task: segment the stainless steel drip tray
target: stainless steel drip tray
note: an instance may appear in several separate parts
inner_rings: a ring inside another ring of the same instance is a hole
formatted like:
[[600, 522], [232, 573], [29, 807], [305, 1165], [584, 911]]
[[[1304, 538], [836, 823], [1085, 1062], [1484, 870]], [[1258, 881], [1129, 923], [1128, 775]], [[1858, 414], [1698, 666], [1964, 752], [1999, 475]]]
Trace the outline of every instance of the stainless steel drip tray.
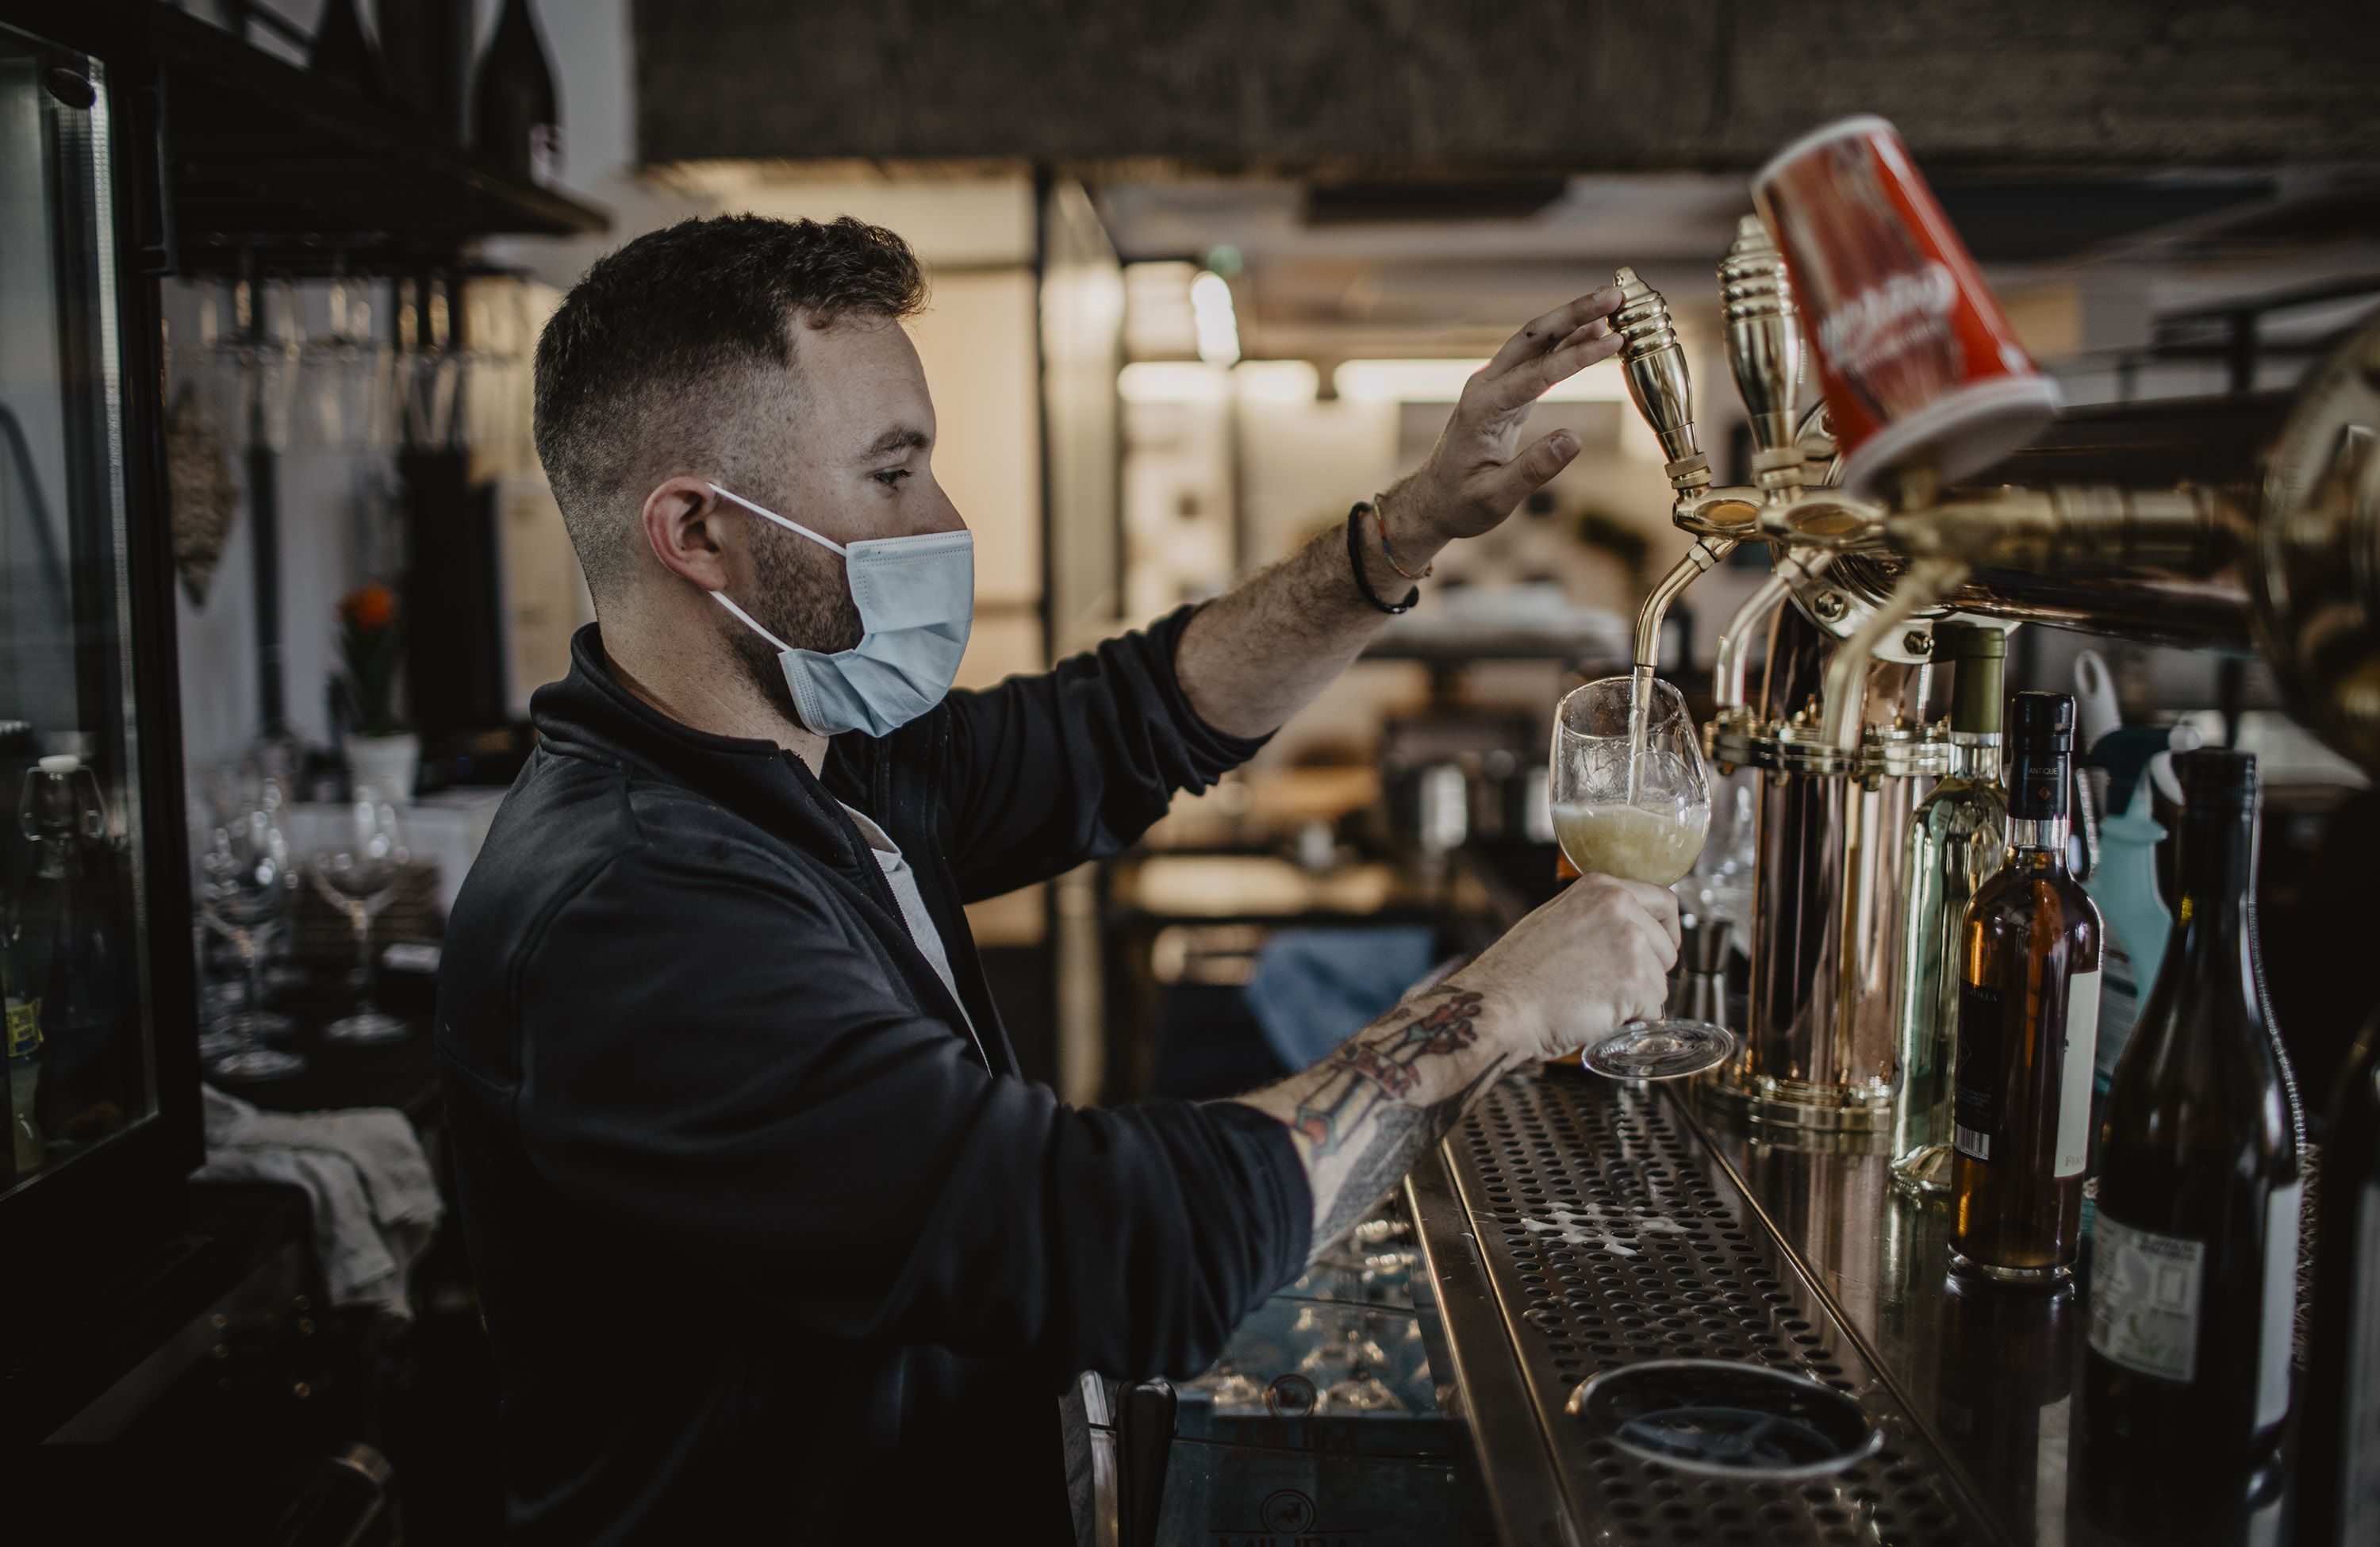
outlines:
[[[1468, 1422], [1484, 1480], [1506, 1542], [1912, 1544], [1935, 1547], [2004, 1540], [1971, 1492], [1665, 1093], [1559, 1070], [1508, 1079], [1488, 1096], [1407, 1186], [1453, 1367], [1454, 1402]], [[1699, 1425], [1722, 1452], [1734, 1443], [1780, 1465], [1762, 1471], [1658, 1450]], [[1675, 1372], [1688, 1361], [1727, 1361], [1732, 1385], [1698, 1391], [1680, 1385]], [[1763, 1404], [1807, 1432], [1764, 1428]], [[1692, 1418], [1677, 1408], [1735, 1408]]]

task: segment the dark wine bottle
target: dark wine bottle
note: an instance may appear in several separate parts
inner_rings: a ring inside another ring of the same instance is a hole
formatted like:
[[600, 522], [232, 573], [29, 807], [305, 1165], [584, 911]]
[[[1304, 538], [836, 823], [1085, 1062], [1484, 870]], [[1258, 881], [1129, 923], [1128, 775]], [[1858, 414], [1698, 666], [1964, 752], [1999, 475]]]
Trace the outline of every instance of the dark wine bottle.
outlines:
[[381, 63], [389, 102], [432, 125], [443, 136], [458, 144], [468, 141], [465, 116], [468, 70], [475, 34], [471, 0], [374, 0]]
[[552, 73], [527, 0], [506, 0], [496, 29], [480, 66], [474, 93], [476, 148], [509, 173], [543, 188], [557, 184], [561, 172], [562, 146], [557, 97]]
[[2000, 870], [1979, 889], [1965, 916], [1954, 1090], [1951, 1254], [1954, 1268], [2008, 1282], [2053, 1285], [2069, 1280], [2078, 1252], [2101, 968], [2102, 926], [2095, 907], [2068, 869], [2069, 807], [2074, 704], [2065, 694], [2029, 692], [2014, 696], [2009, 719], [2009, 851]]
[[2107, 1095], [2099, 1150], [2081, 1418], [2091, 1488], [2116, 1523], [2178, 1524], [2240, 1503], [2255, 1491], [2254, 1476], [2273, 1463], [2289, 1409], [2302, 1186], [2289, 1080], [2258, 991], [2252, 910], [2258, 785], [2252, 755], [2209, 749], [2175, 758], [2186, 801], [2176, 841], [2181, 895], [2161, 968]]
[[2297, 1439], [2293, 1539], [2302, 1547], [2338, 1547], [2380, 1541], [2380, 1016], [2364, 1026], [2341, 1072], [2325, 1125], [2320, 1165], [2312, 1325]]
[[343, 83], [365, 96], [376, 100], [383, 94], [384, 83], [379, 56], [365, 30], [356, 0], [325, 0], [309, 53], [309, 67], [314, 73]]
[[1950, 1274], [1943, 1285], [1936, 1417], [1940, 1429], [1985, 1495], [2001, 1502], [2003, 1519], [2061, 1519], [2067, 1470], [2065, 1443], [2080, 1316], [2071, 1285], [2045, 1292], [2030, 1286], [2006, 1285], [1977, 1275]]

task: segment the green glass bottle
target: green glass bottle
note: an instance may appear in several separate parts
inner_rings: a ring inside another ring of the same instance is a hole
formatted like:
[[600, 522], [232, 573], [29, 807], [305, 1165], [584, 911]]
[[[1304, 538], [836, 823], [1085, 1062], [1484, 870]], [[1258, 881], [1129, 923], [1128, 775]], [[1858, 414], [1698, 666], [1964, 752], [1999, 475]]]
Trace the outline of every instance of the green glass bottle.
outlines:
[[1912, 818], [1904, 857], [1909, 926], [1904, 939], [1898, 1046], [1900, 1100], [1896, 1108], [1892, 1170], [1897, 1184], [1924, 1195], [1947, 1195], [1949, 1190], [1954, 1071], [1964, 918], [1974, 895], [1999, 869], [2007, 845], [2008, 798], [2000, 780], [2001, 704], [2006, 634], [1998, 627], [1946, 621], [1933, 628], [1935, 666], [1953, 672], [1949, 768]]

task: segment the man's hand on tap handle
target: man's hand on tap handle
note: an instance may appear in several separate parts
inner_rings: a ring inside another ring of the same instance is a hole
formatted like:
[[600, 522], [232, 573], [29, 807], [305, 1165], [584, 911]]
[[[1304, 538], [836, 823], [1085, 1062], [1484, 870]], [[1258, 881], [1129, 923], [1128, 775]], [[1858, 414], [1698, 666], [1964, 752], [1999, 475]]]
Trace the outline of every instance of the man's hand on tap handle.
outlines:
[[1409, 551], [1426, 559], [1450, 541], [1479, 535], [1500, 524], [1524, 498], [1556, 476], [1582, 449], [1575, 433], [1559, 429], [1521, 448], [1522, 430], [1531, 409], [1546, 390], [1618, 352], [1622, 342], [1608, 320], [1621, 303], [1619, 288], [1607, 286], [1537, 318], [1511, 337], [1485, 367], [1467, 381], [1452, 416], [1423, 467], [1387, 492], [1382, 500], [1391, 549], [1402, 561]]

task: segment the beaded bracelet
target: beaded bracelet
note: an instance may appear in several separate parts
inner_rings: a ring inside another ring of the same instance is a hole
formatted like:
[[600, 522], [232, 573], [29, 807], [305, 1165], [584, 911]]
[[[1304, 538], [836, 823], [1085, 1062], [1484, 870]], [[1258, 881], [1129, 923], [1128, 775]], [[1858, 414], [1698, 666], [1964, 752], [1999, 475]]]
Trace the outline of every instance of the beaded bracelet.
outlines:
[[1428, 578], [1434, 573], [1434, 564], [1427, 565], [1423, 570], [1417, 573], [1407, 570], [1395, 556], [1389, 542], [1385, 522], [1385, 508], [1382, 495], [1376, 493], [1370, 504], [1382, 552], [1391, 568], [1402, 578], [1413, 582]]
[[1375, 590], [1366, 574], [1360, 543], [1361, 519], [1368, 510], [1377, 514], [1376, 507], [1368, 502], [1358, 502], [1352, 507], [1346, 525], [1348, 554], [1354, 583], [1364, 599], [1380, 612], [1393, 615], [1407, 613], [1419, 599], [1418, 587], [1411, 589], [1402, 603], [1392, 604], [1383, 600]]

